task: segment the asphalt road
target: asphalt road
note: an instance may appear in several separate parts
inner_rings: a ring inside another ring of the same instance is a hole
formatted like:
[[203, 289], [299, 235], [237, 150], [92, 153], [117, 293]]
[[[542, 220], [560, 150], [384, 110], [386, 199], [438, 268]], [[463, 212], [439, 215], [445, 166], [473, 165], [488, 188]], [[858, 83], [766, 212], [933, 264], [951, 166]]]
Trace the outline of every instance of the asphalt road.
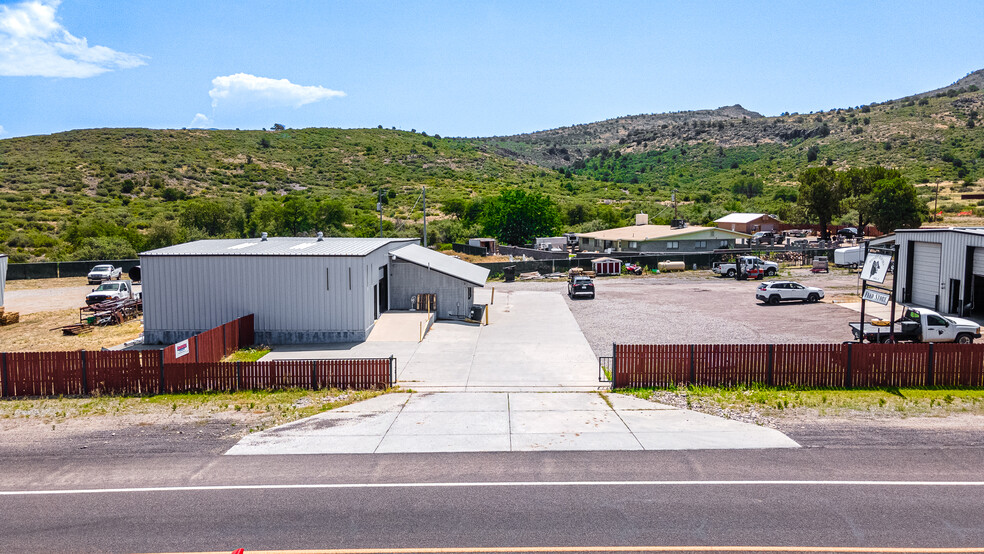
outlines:
[[0, 552], [183, 552], [290, 549], [397, 548], [565, 547], [688, 546], [698, 551], [707, 546], [826, 547], [910, 548], [915, 547], [984, 547], [982, 450], [975, 448], [929, 449], [814, 449], [773, 451], [631, 452], [229, 457], [196, 456], [0, 459]]

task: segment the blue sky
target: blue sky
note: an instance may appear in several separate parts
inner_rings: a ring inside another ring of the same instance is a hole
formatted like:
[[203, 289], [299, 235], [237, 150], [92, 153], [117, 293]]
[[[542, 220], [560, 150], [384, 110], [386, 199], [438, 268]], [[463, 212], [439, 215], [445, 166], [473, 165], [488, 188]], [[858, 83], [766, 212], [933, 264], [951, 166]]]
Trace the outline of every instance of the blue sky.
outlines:
[[289, 127], [393, 127], [451, 136], [487, 136], [528, 132], [634, 114], [711, 108], [738, 103], [766, 115], [844, 107], [889, 99], [944, 86], [984, 66], [984, 44], [980, 39], [984, 10], [979, 2], [639, 2], [307, 1], [62, 0], [0, 3], [0, 134], [2, 138], [96, 127], [204, 127], [257, 129], [281, 123]]

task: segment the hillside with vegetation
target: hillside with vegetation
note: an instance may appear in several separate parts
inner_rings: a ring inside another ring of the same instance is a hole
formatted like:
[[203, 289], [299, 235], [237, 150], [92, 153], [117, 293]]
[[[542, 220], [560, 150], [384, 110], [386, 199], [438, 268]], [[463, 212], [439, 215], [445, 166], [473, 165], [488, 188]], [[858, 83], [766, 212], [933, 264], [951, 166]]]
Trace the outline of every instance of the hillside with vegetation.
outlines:
[[[0, 250], [15, 262], [133, 257], [138, 251], [205, 237], [280, 235], [376, 236], [380, 231], [376, 200], [381, 200], [385, 235], [420, 236], [423, 213], [422, 188], [426, 187], [429, 243], [449, 243], [490, 231], [499, 203], [517, 199], [501, 192], [520, 190], [537, 206], [553, 205], [560, 217], [550, 219], [553, 231], [592, 231], [627, 223], [635, 212], [647, 212], [655, 222], [667, 222], [674, 212], [670, 197], [675, 190], [681, 216], [699, 225], [733, 211], [768, 212], [795, 223], [819, 220], [799, 194], [808, 169], [828, 168], [845, 177], [849, 170], [877, 166], [896, 170], [901, 179], [916, 186], [923, 206], [940, 190], [939, 208], [949, 217], [961, 213], [982, 216], [976, 201], [960, 201], [960, 194], [983, 193], [984, 151], [982, 72], [976, 72], [941, 90], [891, 101], [820, 112], [764, 117], [737, 106], [702, 111], [634, 116], [511, 137], [456, 139], [391, 129], [289, 129], [277, 124], [271, 131], [96, 129], [0, 140]], [[834, 222], [857, 222], [861, 205], [847, 198]], [[980, 219], [954, 219], [950, 223], [976, 222]]]

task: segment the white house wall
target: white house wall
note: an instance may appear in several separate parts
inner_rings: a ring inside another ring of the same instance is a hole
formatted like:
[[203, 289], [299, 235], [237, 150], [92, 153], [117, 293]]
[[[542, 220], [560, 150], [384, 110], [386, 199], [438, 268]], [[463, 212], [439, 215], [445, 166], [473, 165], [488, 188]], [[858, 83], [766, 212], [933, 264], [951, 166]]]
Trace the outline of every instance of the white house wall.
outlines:
[[419, 294], [436, 294], [437, 318], [442, 319], [458, 319], [468, 316], [473, 302], [473, 286], [461, 280], [436, 271], [431, 270], [412, 263], [397, 260], [390, 262], [389, 293], [389, 309], [400, 310], [408, 310], [411, 306], [411, 296]]
[[255, 333], [257, 343], [276, 344], [351, 341], [363, 341], [374, 324], [373, 287], [378, 283], [379, 267], [387, 263], [387, 249], [381, 249], [364, 257], [290, 256], [148, 256], [141, 259], [143, 281], [145, 338], [148, 343], [172, 343], [245, 315], [255, 313]]

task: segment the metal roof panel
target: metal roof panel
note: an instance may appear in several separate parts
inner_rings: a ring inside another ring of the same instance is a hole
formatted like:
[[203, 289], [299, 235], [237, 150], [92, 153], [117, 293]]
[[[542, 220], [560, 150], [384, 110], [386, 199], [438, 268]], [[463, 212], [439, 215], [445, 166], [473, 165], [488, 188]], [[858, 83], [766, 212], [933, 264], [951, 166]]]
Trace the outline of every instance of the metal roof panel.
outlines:
[[392, 244], [397, 247], [403, 244], [415, 244], [417, 239], [328, 237], [320, 240], [313, 237], [270, 237], [265, 240], [255, 238], [245, 239], [216, 239], [195, 241], [144, 252], [139, 256], [365, 256], [376, 250]]
[[390, 255], [394, 257], [465, 281], [483, 288], [489, 274], [489, 270], [480, 266], [431, 250], [415, 244], [411, 244], [391, 251]]

